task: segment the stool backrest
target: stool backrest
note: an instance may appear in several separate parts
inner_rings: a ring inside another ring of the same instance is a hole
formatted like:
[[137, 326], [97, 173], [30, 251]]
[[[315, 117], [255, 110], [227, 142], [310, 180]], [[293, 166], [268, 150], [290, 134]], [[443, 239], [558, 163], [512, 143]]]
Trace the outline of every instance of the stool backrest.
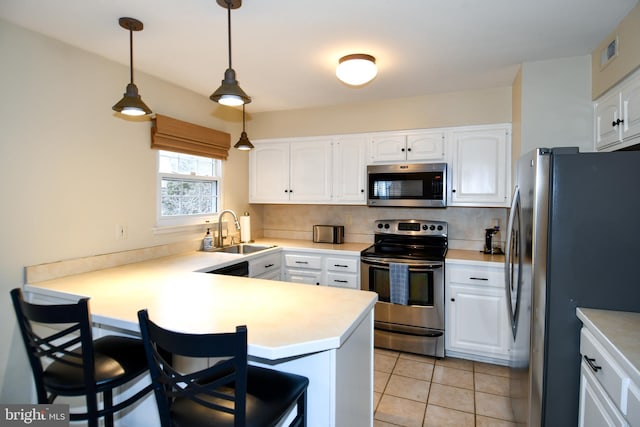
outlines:
[[[187, 398], [207, 408], [227, 413], [234, 417], [234, 426], [244, 426], [246, 413], [247, 369], [247, 326], [236, 326], [236, 333], [196, 334], [181, 333], [162, 328], [149, 319], [147, 310], [140, 310], [138, 314], [141, 333], [147, 356], [151, 378], [158, 406], [162, 427], [171, 427], [170, 405], [177, 398]], [[173, 364], [173, 356], [179, 356], [195, 358], [222, 358], [223, 360], [207, 368], [185, 373], [177, 371]]]
[[[39, 403], [49, 403], [49, 398], [43, 382], [44, 367], [50, 361], [56, 361], [74, 367], [82, 367], [86, 392], [88, 396], [92, 395], [93, 399], [87, 398], [87, 404], [88, 410], [93, 405], [97, 411], [96, 387], [94, 367], [93, 340], [88, 299], [81, 299], [76, 304], [42, 305], [32, 304], [24, 300], [21, 289], [17, 288], [11, 291], [11, 297], [16, 314], [19, 328], [24, 342], [34, 378]], [[61, 331], [59, 326], [55, 329], [35, 328], [33, 323], [38, 323], [46, 325], [63, 325]]]

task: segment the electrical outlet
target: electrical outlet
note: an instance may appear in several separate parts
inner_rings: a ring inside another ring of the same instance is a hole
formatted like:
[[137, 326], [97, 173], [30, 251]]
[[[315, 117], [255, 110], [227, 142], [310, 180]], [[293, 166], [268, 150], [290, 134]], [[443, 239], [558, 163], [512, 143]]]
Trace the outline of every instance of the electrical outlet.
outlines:
[[125, 224], [117, 224], [116, 227], [116, 240], [126, 240], [128, 237], [128, 226]]

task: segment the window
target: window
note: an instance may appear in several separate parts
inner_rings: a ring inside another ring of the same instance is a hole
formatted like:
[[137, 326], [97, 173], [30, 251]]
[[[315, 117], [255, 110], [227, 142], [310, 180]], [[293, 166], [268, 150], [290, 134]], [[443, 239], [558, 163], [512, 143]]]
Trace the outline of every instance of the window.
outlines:
[[219, 210], [221, 197], [222, 161], [215, 159], [160, 150], [158, 154], [158, 225], [164, 226], [187, 225], [201, 223]]

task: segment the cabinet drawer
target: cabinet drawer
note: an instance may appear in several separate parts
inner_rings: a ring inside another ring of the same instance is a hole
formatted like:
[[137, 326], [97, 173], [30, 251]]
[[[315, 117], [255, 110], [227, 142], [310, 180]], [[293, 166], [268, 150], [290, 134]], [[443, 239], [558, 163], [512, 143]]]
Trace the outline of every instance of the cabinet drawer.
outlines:
[[281, 253], [277, 253], [252, 260], [249, 261], [249, 277], [256, 277], [268, 272], [280, 271], [281, 267]]
[[449, 282], [479, 286], [483, 286], [504, 287], [504, 273], [503, 269], [464, 266], [460, 266], [453, 264], [448, 264], [446, 272]]
[[327, 285], [337, 287], [357, 289], [359, 288], [358, 276], [355, 274], [344, 274], [332, 272], [327, 272]]
[[285, 273], [285, 278], [288, 282], [318, 285], [320, 284], [321, 276], [321, 271], [303, 270], [287, 269]]
[[314, 255], [289, 254], [285, 254], [285, 265], [288, 267], [302, 268], [317, 269], [321, 269], [322, 265], [322, 257]]
[[344, 272], [357, 273], [358, 271], [359, 259], [352, 258], [334, 257], [328, 257], [326, 266], [327, 271], [337, 271]]
[[630, 380], [620, 366], [615, 362], [613, 358], [587, 329], [583, 327], [581, 330], [580, 351], [583, 361], [592, 366], [591, 371], [605, 390], [617, 407], [624, 411], [626, 407], [627, 394]]

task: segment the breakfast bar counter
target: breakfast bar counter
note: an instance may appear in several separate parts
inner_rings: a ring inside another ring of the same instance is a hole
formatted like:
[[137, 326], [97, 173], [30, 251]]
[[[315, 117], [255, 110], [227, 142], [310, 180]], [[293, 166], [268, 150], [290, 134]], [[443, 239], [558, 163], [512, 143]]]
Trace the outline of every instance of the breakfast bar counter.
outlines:
[[82, 297], [89, 297], [93, 321], [97, 328], [113, 330], [135, 335], [139, 333], [137, 310], [147, 308], [151, 319], [162, 326], [174, 330], [195, 333], [232, 332], [236, 325], [246, 325], [248, 329], [248, 350], [250, 363], [305, 375], [310, 379], [308, 395], [309, 426], [332, 426], [337, 425], [372, 426], [373, 402], [373, 310], [377, 297], [375, 293], [353, 290], [202, 273], [211, 266], [230, 263], [238, 258], [229, 254], [195, 252], [171, 256], [27, 284], [23, 288], [33, 303], [62, 303], [75, 301]]

